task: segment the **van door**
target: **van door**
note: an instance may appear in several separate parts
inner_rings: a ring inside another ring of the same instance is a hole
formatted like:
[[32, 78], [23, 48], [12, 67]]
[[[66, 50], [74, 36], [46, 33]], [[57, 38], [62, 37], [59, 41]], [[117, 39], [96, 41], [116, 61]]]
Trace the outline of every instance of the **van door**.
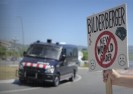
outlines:
[[78, 59], [77, 55], [78, 57], [77, 52], [78, 51], [77, 48], [73, 47], [68, 47], [70, 48], [67, 48], [66, 54], [67, 54], [66, 58], [68, 70], [67, 75], [68, 73], [70, 78], [72, 74], [73, 75], [74, 73], [74, 77], [77, 70], [77, 65], [76, 64], [78, 60]]
[[60, 77], [61, 81], [62, 80], [66, 79], [70, 77], [69, 74], [68, 60], [67, 59], [66, 49], [62, 49], [62, 53], [61, 56], [64, 55], [65, 57], [65, 59], [63, 60], [61, 60], [60, 65], [60, 75], [61, 73]]
[[66, 63], [67, 62], [61, 62], [60, 67], [60, 80], [63, 80], [68, 78], [68, 67]]
[[66, 62], [67, 72], [66, 70], [67, 74], [66, 72], [68, 78], [70, 78], [72, 76], [73, 70], [73, 64], [72, 66], [73, 59], [72, 61], [73, 57], [73, 49], [71, 47], [67, 47], [66, 50]]

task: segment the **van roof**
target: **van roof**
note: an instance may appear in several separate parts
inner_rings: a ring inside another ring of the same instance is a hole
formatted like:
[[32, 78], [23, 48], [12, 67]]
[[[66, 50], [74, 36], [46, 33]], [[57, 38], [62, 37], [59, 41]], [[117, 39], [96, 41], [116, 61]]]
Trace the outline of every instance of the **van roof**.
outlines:
[[55, 43], [51, 43], [36, 41], [38, 42], [35, 42], [31, 45], [38, 45], [36, 44], [45, 45], [49, 45], [58, 47], [62, 47], [69, 48], [69, 47], [73, 48], [77, 48], [77, 46], [76, 45], [68, 44], [63, 44]]

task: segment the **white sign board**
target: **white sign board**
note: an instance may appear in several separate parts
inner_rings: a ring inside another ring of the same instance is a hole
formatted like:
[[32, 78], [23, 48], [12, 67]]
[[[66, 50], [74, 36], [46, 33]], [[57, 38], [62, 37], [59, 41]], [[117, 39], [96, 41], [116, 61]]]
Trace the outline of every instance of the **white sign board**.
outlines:
[[91, 16], [87, 17], [87, 24], [88, 34], [89, 58], [89, 67], [90, 71], [104, 70], [108, 69], [112, 69], [127, 68], [128, 66], [128, 56], [127, 39], [127, 28], [126, 9], [126, 5], [124, 4], [119, 6], [102, 12]]

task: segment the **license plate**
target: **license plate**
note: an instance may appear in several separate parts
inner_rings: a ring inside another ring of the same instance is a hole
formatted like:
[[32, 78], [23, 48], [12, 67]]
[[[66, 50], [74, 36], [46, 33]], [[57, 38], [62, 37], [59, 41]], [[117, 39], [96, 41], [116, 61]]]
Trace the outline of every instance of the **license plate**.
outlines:
[[24, 72], [24, 77], [32, 78], [37, 79], [38, 77], [38, 73], [33, 74], [35, 73], [30, 73]]

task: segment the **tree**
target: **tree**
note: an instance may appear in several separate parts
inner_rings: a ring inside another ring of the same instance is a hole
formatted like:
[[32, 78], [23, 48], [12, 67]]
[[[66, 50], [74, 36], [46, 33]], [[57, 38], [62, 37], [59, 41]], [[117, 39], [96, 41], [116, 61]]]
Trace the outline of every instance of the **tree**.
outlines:
[[83, 56], [82, 60], [88, 60], [88, 51], [86, 50], [82, 50], [83, 54]]
[[0, 46], [0, 56], [2, 59], [6, 57], [6, 49], [7, 51], [6, 47], [5, 47], [1, 45]]

